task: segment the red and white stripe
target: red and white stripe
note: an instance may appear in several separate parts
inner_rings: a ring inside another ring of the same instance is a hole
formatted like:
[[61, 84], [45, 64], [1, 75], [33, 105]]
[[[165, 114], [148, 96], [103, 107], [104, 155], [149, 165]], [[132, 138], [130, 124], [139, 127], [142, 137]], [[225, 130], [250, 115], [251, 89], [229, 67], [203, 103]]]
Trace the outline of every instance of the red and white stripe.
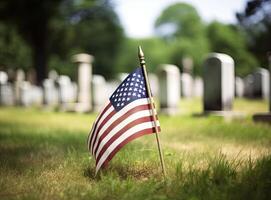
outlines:
[[[88, 148], [89, 150], [96, 160], [96, 174], [100, 168], [106, 166], [113, 157], [125, 144], [134, 139], [140, 136], [147, 134], [154, 133], [155, 131], [155, 124], [154, 120], [152, 116], [152, 112], [149, 98], [144, 98], [133, 101], [119, 111], [116, 111], [109, 101], [104, 109], [97, 118], [93, 125], [92, 129], [89, 135], [88, 142]], [[156, 123], [160, 132], [160, 125], [155, 112], [156, 119]]]

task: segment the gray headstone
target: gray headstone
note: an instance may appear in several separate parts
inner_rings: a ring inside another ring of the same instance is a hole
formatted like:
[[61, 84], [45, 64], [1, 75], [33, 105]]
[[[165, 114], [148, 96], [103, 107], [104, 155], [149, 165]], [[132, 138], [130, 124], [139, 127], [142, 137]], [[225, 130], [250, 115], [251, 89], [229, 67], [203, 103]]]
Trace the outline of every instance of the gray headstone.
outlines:
[[12, 84], [7, 82], [8, 83], [2, 84], [0, 84], [0, 105], [6, 106], [10, 106], [14, 105], [14, 95], [13, 88]]
[[92, 82], [92, 107], [95, 112], [101, 111], [101, 110], [105, 104], [107, 100], [108, 98], [109, 100], [109, 95], [106, 95], [105, 90], [106, 92], [106, 82], [103, 76], [99, 75], [93, 75]]
[[20, 93], [19, 91], [20, 95], [20, 105], [25, 106], [30, 106], [32, 103], [32, 97], [31, 90], [32, 88], [30, 82], [27, 81], [23, 81], [19, 87]]
[[148, 77], [151, 89], [152, 94], [154, 97], [158, 97], [159, 95], [159, 82], [158, 78], [155, 74], [151, 73], [148, 73]]
[[43, 104], [43, 92], [42, 88], [38, 86], [32, 85], [31, 88], [31, 93], [30, 91], [31, 97], [31, 105], [40, 106]]
[[54, 80], [50, 79], [45, 79], [43, 82], [44, 99], [44, 104], [48, 106], [56, 106], [58, 103], [58, 89], [56, 88]]
[[57, 81], [59, 76], [57, 72], [54, 70], [50, 70], [48, 74], [48, 78], [54, 81], [55, 83]]
[[76, 106], [76, 110], [80, 112], [86, 112], [90, 110], [91, 110], [91, 104], [92, 106], [91, 99], [91, 86], [92, 72], [92, 68], [93, 56], [86, 54], [78, 54], [73, 56], [72, 61], [73, 59], [73, 62], [77, 63], [77, 74], [78, 94], [78, 105]]
[[247, 98], [253, 98], [253, 90], [254, 78], [252, 74], [247, 75], [244, 79], [244, 96]]
[[198, 77], [197, 76], [194, 80], [193, 87], [193, 96], [196, 97], [200, 97], [200, 99], [203, 95], [203, 82], [202, 78]]
[[119, 83], [123, 82], [125, 79], [129, 74], [127, 73], [119, 73], [117, 76], [117, 81], [118, 79]]
[[235, 77], [235, 96], [241, 98], [244, 96], [245, 89], [245, 85], [243, 79], [240, 77]]
[[192, 58], [188, 57], [184, 57], [182, 60], [183, 69], [183, 73], [185, 73], [192, 74], [193, 70], [193, 62]]
[[166, 65], [161, 65], [159, 68], [158, 74], [159, 80], [159, 90], [160, 88], [159, 95], [159, 99], [161, 108], [161, 112], [171, 115], [178, 113], [178, 108], [180, 97], [180, 72], [177, 66], [173, 65], [165, 64]]
[[24, 80], [25, 82], [25, 73], [22, 69], [18, 69], [17, 71], [16, 69], [15, 78], [14, 86], [15, 94], [15, 98], [16, 104], [20, 104], [20, 85], [21, 85]]
[[69, 77], [64, 75], [60, 75], [58, 80], [58, 84], [59, 88], [58, 87], [59, 97], [59, 103], [64, 106], [65, 106], [65, 104], [73, 103], [74, 101], [74, 86], [73, 86], [71, 81]]
[[204, 90], [204, 111], [227, 111], [232, 109], [232, 104], [234, 96], [234, 63], [233, 59], [229, 56], [225, 54], [211, 53], [205, 61], [203, 70]]
[[188, 73], [182, 73], [181, 76], [181, 93], [182, 97], [189, 98], [191, 98], [193, 94], [193, 77]]
[[256, 98], [268, 99], [269, 97], [269, 72], [268, 70], [263, 68], [259, 68], [256, 72], [253, 73], [253, 97]]
[[6, 84], [8, 81], [8, 76], [6, 72], [2, 71], [0, 71], [0, 84]]

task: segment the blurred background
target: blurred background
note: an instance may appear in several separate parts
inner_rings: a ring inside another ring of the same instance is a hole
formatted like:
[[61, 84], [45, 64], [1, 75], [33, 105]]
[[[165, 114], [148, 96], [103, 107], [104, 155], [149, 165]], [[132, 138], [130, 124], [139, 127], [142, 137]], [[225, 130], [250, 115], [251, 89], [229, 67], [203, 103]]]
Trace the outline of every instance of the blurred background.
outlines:
[[129, 72], [138, 65], [137, 52], [137, 46], [141, 44], [146, 55], [148, 69], [152, 72], [156, 71], [157, 64], [168, 63], [177, 65], [183, 72], [183, 60], [188, 57], [192, 62], [194, 75], [201, 75], [201, 67], [206, 55], [210, 52], [226, 53], [234, 59], [236, 75], [243, 77], [252, 72], [256, 67], [268, 67], [267, 52], [271, 50], [271, 0], [254, 0], [250, 1], [242, 0], [219, 1], [211, 0], [202, 1], [188, 0], [184, 1], [164, 0], [153, 1], [111, 0], [29, 0], [25, 1], [3, 0], [0, 3], [0, 70], [8, 72], [10, 81], [12, 81], [12, 74], [17, 69], [35, 72], [35, 81], [39, 86], [47, 76], [50, 70], [55, 69], [58, 73], [70, 76], [73, 81], [77, 69], [72, 65], [71, 56], [82, 52], [90, 54], [95, 57], [93, 68], [95, 74], [101, 74], [107, 79], [114, 78], [118, 72]]

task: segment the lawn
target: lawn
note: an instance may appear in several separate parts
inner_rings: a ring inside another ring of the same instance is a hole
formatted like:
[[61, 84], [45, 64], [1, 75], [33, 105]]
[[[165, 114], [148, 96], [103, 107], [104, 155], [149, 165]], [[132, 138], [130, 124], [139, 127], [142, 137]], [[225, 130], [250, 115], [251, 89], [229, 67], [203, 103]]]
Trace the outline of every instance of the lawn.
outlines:
[[259, 123], [255, 124], [251, 117], [254, 112], [264, 112], [268, 110], [267, 101], [261, 101], [235, 100], [234, 110], [243, 112], [247, 114], [246, 118], [230, 121], [225, 121], [218, 117], [195, 117], [194, 114], [202, 111], [200, 100], [194, 99], [192, 100], [182, 100], [180, 104], [180, 115], [172, 117], [159, 115], [162, 131], [160, 137], [164, 152], [167, 175], [165, 180], [162, 175], [154, 135], [148, 135], [140, 138], [125, 146], [114, 158], [110, 163], [109, 167], [94, 177], [94, 161], [89, 155], [86, 144], [87, 136], [96, 114], [83, 114], [54, 112], [36, 108], [0, 108], [0, 199], [130, 199], [209, 199], [271, 199], [271, 126]]

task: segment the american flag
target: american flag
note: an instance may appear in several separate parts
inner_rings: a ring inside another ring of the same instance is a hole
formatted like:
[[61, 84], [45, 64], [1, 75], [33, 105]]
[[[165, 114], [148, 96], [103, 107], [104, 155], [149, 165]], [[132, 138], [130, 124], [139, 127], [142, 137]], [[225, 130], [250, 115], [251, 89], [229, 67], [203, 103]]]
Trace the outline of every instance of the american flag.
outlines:
[[142, 67], [138, 67], [135, 71], [128, 75], [124, 81], [119, 86], [110, 97], [108, 102], [96, 119], [88, 136], [88, 149], [96, 161], [96, 174], [101, 167], [105, 167], [117, 152], [126, 144], [136, 138], [146, 134], [155, 133], [155, 120], [159, 132], [160, 131], [160, 127], [155, 110], [155, 119], [153, 117], [151, 106], [151, 100], [148, 95]]

